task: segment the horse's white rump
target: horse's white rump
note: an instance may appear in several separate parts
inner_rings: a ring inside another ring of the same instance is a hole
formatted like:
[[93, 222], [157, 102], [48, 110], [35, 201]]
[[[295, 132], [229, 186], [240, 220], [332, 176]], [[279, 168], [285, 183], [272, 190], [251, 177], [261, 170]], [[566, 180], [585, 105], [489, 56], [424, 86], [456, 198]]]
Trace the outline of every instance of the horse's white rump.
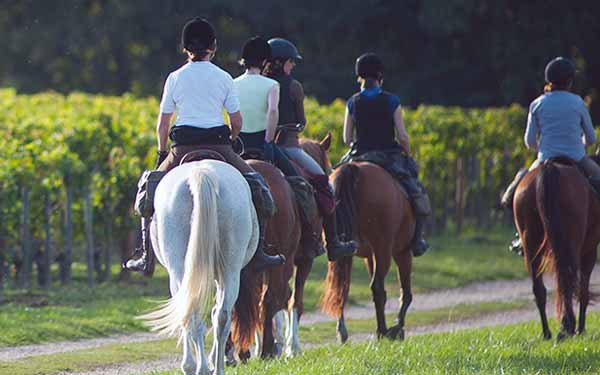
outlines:
[[[224, 374], [224, 363], [225, 345], [230, 329], [232, 310], [240, 288], [240, 272], [253, 256], [257, 246], [259, 233], [258, 223], [251, 197], [250, 188], [239, 171], [227, 164], [219, 161], [207, 160], [199, 162], [191, 162], [175, 168], [166, 175], [160, 183], [155, 194], [155, 214], [151, 225], [152, 245], [159, 261], [169, 272], [171, 299], [158, 310], [145, 316], [153, 328], [163, 333], [181, 335], [184, 348], [182, 369], [185, 374], [209, 374], [210, 370], [204, 349], [204, 336], [207, 330], [203, 320], [215, 300], [211, 315], [214, 332], [214, 343], [210, 358], [217, 374]], [[216, 283], [215, 299], [212, 298]]]

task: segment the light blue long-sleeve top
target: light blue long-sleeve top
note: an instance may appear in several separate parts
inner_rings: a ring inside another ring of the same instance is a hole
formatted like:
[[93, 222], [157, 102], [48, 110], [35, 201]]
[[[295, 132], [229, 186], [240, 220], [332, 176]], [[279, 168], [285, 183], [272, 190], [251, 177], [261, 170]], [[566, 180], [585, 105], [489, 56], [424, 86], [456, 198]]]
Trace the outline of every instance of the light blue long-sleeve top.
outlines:
[[555, 157], [563, 156], [579, 162], [585, 155], [585, 146], [595, 144], [596, 138], [589, 112], [581, 97], [566, 91], [554, 91], [543, 94], [531, 103], [529, 111], [525, 136], [525, 143], [528, 148], [538, 150], [538, 160], [542, 161]]

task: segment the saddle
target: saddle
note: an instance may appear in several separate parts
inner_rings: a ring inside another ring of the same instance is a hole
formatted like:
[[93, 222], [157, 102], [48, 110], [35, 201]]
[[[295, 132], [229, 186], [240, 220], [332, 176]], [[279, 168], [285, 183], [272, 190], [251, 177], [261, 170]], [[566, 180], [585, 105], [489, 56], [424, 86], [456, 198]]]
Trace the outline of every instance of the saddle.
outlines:
[[260, 148], [245, 148], [243, 153], [240, 156], [245, 160], [253, 159], [256, 160], [264, 160], [264, 151]]
[[192, 151], [184, 155], [181, 160], [179, 165], [186, 163], [195, 161], [210, 160], [216, 160], [226, 162], [225, 158], [218, 152], [213, 150], [203, 150], [202, 149], [198, 150]]
[[[152, 170], [148, 170], [143, 172], [138, 183], [138, 189], [134, 205], [134, 209], [137, 214], [144, 218], [151, 218], [154, 212], [154, 198], [156, 189], [159, 183], [168, 172]], [[207, 160], [216, 160], [225, 162], [225, 158], [218, 152], [211, 150], [203, 150], [199, 149], [188, 153], [184, 155], [180, 162], [180, 165], [189, 162]]]
[[400, 183], [407, 193], [410, 201], [417, 216], [427, 216], [431, 214], [431, 205], [427, 194], [424, 187], [418, 180], [418, 173], [419, 169], [417, 163], [411, 156], [406, 154], [398, 146], [387, 149], [361, 152], [354, 147], [344, 156], [336, 167], [347, 162], [367, 162], [375, 164], [381, 167]]

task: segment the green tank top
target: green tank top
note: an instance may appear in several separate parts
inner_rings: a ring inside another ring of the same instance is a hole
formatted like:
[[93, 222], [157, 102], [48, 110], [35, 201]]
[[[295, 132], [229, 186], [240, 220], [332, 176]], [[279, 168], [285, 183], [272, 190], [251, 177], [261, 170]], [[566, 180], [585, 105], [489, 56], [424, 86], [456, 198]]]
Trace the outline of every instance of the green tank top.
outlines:
[[249, 74], [245, 73], [234, 80], [235, 87], [238, 94], [243, 122], [242, 123], [242, 132], [249, 133], [264, 131], [267, 125], [268, 97], [268, 92], [273, 86], [278, 84], [275, 80], [256, 74]]

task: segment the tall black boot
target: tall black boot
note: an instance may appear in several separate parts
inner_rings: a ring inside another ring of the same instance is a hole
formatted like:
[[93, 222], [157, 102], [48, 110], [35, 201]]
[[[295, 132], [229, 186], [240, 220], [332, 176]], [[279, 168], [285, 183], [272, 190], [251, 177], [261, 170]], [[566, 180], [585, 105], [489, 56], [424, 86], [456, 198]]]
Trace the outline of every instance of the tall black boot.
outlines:
[[151, 218], [141, 218], [141, 246], [135, 249], [133, 256], [123, 265], [125, 269], [136, 272], [140, 272], [147, 276], [152, 276], [155, 269], [155, 262], [153, 249], [151, 248], [150, 241], [150, 226]]
[[326, 248], [329, 261], [336, 261], [343, 257], [354, 255], [358, 246], [355, 241], [342, 242], [339, 238], [337, 228], [336, 217], [335, 210], [334, 213], [328, 216], [323, 217], [323, 226], [327, 243]]
[[412, 247], [413, 256], [417, 257], [422, 255], [428, 250], [430, 246], [426, 241], [423, 236], [424, 230], [424, 222], [425, 218], [421, 216], [417, 216], [416, 219], [414, 236], [412, 242], [411, 249]]
[[256, 210], [259, 227], [259, 240], [257, 249], [251, 261], [252, 266], [256, 272], [260, 272], [270, 267], [279, 266], [284, 264], [286, 260], [284, 256], [280, 254], [272, 256], [265, 253], [264, 249], [265, 245], [265, 240], [266, 226], [268, 219], [274, 215], [276, 210], [275, 203], [271, 194], [268, 186], [260, 174], [254, 172], [243, 174], [246, 179], [251, 189], [252, 199]]
[[516, 189], [520, 182], [528, 172], [528, 169], [522, 167], [517, 173], [514, 179], [509, 186], [508, 186], [501, 199], [501, 204], [500, 202], [501, 207], [506, 208], [512, 210], [513, 206], [513, 202], [514, 196]]

